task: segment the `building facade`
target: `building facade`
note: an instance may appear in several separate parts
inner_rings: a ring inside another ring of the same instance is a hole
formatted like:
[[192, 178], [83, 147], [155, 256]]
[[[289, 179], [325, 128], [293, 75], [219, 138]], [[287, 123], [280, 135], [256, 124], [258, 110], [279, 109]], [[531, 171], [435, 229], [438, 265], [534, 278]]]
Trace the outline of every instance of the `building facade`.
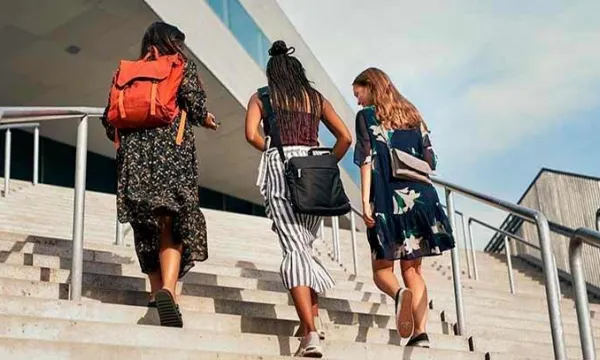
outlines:
[[[573, 229], [584, 227], [592, 229], [596, 228], [597, 219], [596, 215], [600, 208], [600, 178], [564, 172], [548, 169], [542, 169], [520, 199], [519, 204], [529, 208], [536, 209], [545, 214], [549, 221], [561, 224]], [[583, 260], [585, 277], [587, 282], [600, 290], [600, 250], [584, 243], [583, 248]], [[502, 228], [514, 233], [534, 245], [539, 246], [539, 241], [536, 226], [530, 223], [524, 222], [513, 216], [509, 216], [503, 224]], [[557, 267], [565, 273], [570, 273], [568, 252], [570, 239], [552, 232], [551, 237], [552, 248], [556, 259]], [[526, 245], [515, 243], [512, 249], [517, 255], [534, 257], [532, 258], [540, 260], [540, 252]], [[486, 247], [486, 251], [499, 251], [503, 249], [503, 237], [496, 235]]]
[[[263, 215], [262, 200], [255, 185], [260, 154], [247, 145], [244, 136], [244, 119], [246, 103], [251, 95], [266, 82], [264, 71], [268, 57], [267, 51], [272, 41], [281, 39], [297, 49], [296, 54], [305, 66], [309, 77], [320, 91], [327, 97], [350, 128], [354, 127], [353, 111], [283, 12], [275, 0], [66, 0], [58, 3], [33, 0], [3, 2], [0, 20], [0, 45], [7, 50], [0, 62], [0, 106], [105, 106], [111, 79], [119, 60], [138, 58], [142, 34], [153, 21], [162, 20], [178, 26], [186, 35], [187, 53], [197, 63], [208, 97], [208, 106], [222, 124], [218, 132], [196, 129], [197, 146], [200, 162], [201, 206], [256, 215]], [[69, 120], [44, 121], [40, 128], [40, 182], [65, 186], [73, 186], [76, 131], [76, 122]], [[103, 127], [98, 119], [91, 119], [89, 128], [87, 185], [90, 190], [110, 192], [115, 191], [114, 146], [105, 138]], [[25, 131], [13, 131], [12, 177], [24, 179], [31, 179], [32, 135]], [[359, 199], [358, 172], [350, 151], [341, 164], [342, 178], [349, 196], [355, 204]], [[322, 125], [319, 138], [323, 145], [332, 147], [334, 139]]]

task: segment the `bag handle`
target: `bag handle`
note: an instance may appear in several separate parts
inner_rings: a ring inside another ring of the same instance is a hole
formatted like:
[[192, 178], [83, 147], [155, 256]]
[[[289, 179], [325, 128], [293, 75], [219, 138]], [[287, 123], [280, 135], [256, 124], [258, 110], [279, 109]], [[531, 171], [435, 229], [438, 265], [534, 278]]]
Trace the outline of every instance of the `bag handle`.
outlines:
[[[267, 86], [258, 89], [257, 93], [261, 101], [266, 115], [266, 119], [262, 119], [268, 121], [269, 125], [270, 132], [273, 133], [272, 137], [281, 159], [284, 164], [286, 163], [285, 155], [283, 149], [281, 139], [281, 135], [279, 127], [271, 103], [269, 87]], [[271, 133], [266, 135], [271, 136]]]
[[326, 147], [319, 147], [317, 148], [310, 148], [308, 152], [309, 156], [313, 156], [314, 153], [318, 153], [323, 152], [328, 153], [330, 156], [332, 153], [332, 148]]

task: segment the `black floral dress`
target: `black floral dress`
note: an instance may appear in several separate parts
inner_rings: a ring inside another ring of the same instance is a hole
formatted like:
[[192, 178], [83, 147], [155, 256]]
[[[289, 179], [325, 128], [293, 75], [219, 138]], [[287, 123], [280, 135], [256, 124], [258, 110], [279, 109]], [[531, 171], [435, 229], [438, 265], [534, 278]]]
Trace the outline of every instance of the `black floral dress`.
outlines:
[[[159, 259], [159, 244], [160, 228], [158, 216], [172, 216], [174, 242], [184, 244], [179, 277], [183, 277], [193, 266], [195, 261], [204, 261], [208, 258], [206, 220], [199, 207], [198, 170], [194, 133], [192, 126], [201, 126], [207, 115], [205, 92], [197, 75], [196, 65], [190, 60], [185, 66], [184, 77], [178, 91], [178, 105], [188, 113], [182, 145], [177, 145], [175, 141], [179, 124], [179, 117], [170, 125], [151, 129], [119, 130], [120, 146], [116, 153], [117, 176], [117, 204], [118, 220], [122, 223], [130, 223], [133, 229], [135, 246], [142, 272], [151, 273], [160, 270]], [[108, 107], [102, 119], [108, 139], [114, 140], [115, 130], [106, 120]]]
[[378, 122], [374, 107], [367, 107], [359, 112], [356, 119], [357, 144], [355, 148], [354, 161], [357, 166], [371, 163], [371, 183], [370, 200], [374, 213], [376, 225], [366, 232], [374, 260], [412, 260], [426, 256], [440, 255], [443, 251], [453, 248], [455, 244], [447, 217], [440, 203], [437, 192], [431, 184], [408, 180], [398, 179], [392, 176], [389, 150], [390, 146], [408, 153], [422, 160], [428, 160], [435, 169], [435, 157], [427, 133], [422, 133], [420, 129], [394, 130], [387, 130]]

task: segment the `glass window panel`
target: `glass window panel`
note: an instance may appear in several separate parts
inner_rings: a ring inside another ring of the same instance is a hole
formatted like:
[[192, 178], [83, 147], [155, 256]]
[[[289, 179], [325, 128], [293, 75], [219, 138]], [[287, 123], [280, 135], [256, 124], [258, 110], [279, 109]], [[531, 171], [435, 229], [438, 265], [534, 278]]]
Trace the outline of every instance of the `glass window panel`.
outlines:
[[226, 19], [226, 11], [225, 7], [226, 3], [227, 0], [207, 0], [208, 4], [221, 19], [224, 23]]
[[235, 37], [237, 38], [240, 43], [257, 62], [261, 62], [261, 55], [259, 52], [259, 44], [257, 39], [261, 32], [260, 30], [253, 20], [240, 3], [236, 0], [229, 0], [228, 2], [229, 22], [230, 28]]

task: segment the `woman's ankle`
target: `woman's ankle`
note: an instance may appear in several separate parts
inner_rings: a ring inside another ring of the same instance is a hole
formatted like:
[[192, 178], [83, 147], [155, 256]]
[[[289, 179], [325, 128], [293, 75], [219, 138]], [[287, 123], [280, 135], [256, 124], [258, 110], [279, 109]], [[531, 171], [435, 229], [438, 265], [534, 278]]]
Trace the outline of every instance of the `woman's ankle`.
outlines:
[[428, 332], [424, 329], [419, 329], [415, 328], [413, 332], [412, 338], [416, 337], [422, 334], [426, 333]]
[[175, 290], [170, 288], [166, 286], [162, 286], [164, 287], [160, 290], [163, 290], [168, 291], [171, 296], [172, 296], [175, 301], [176, 303], [177, 301], [177, 297], [176, 292]]

